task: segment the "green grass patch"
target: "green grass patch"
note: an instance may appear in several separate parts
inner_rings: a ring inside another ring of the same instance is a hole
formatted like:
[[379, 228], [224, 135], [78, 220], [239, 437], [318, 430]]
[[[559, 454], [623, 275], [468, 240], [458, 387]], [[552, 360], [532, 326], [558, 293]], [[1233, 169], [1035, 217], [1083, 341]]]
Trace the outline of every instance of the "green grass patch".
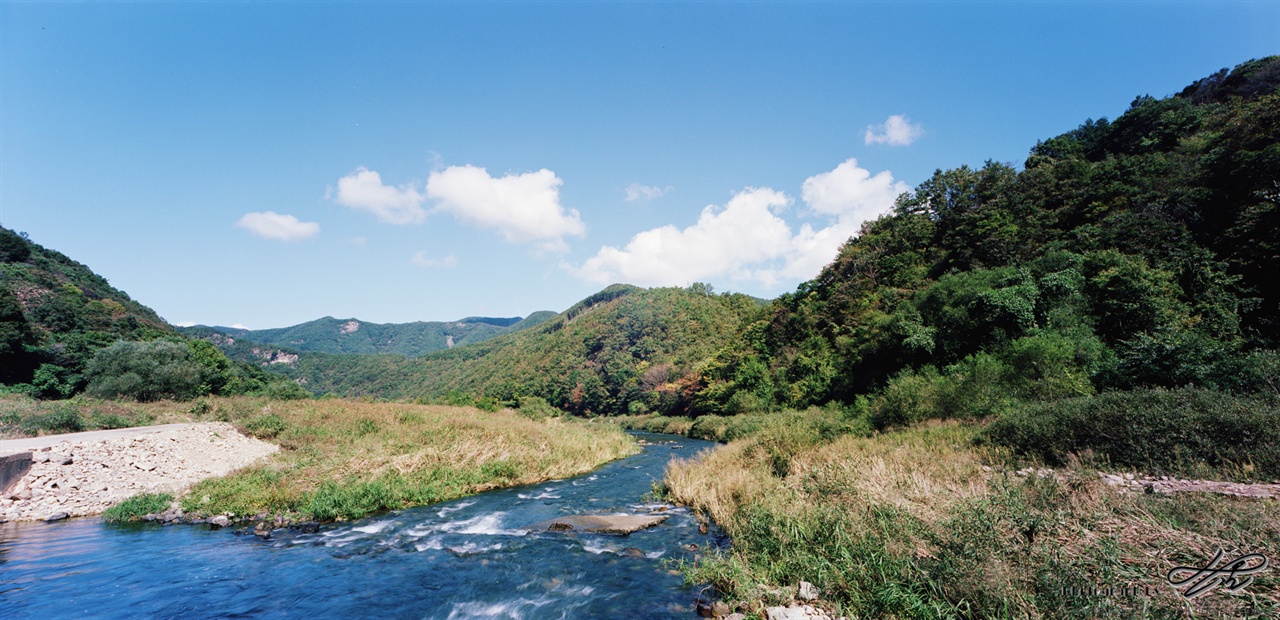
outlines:
[[158, 494], [141, 494], [133, 496], [106, 510], [102, 515], [105, 521], [114, 523], [135, 521], [148, 514], [161, 513], [168, 510], [175, 497], [165, 492]]

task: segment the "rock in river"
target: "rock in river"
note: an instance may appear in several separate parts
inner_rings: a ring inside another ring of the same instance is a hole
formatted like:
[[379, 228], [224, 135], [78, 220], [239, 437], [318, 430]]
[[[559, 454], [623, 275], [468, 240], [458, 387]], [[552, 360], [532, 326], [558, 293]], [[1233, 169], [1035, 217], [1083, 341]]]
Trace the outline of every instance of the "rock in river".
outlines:
[[534, 524], [523, 528], [532, 531], [575, 531], [582, 532], [624, 535], [659, 524], [667, 520], [668, 515], [577, 515], [562, 517]]

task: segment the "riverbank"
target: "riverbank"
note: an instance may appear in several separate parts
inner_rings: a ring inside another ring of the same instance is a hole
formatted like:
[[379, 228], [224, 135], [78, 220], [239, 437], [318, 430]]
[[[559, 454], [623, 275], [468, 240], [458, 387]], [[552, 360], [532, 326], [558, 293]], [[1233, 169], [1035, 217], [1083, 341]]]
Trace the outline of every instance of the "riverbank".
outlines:
[[688, 580], [713, 583], [731, 608], [760, 611], [794, 597], [799, 582], [812, 581], [821, 595], [818, 604], [855, 617], [1088, 617], [1117, 618], [1144, 616], [1268, 617], [1280, 614], [1280, 577], [1273, 570], [1260, 573], [1239, 596], [1217, 591], [1189, 600], [1165, 580], [1175, 566], [1203, 566], [1222, 548], [1229, 559], [1257, 552], [1274, 561], [1280, 557], [1280, 503], [1270, 498], [1138, 489], [1098, 474], [1099, 462], [1074, 461], [1056, 469], [1031, 468], [1005, 451], [980, 441], [982, 423], [930, 422], [879, 433], [829, 433], [829, 429], [852, 424], [833, 413], [811, 411], [690, 421], [639, 419], [628, 424], [705, 436], [728, 432], [731, 441], [693, 461], [671, 464], [664, 480], [670, 500], [693, 507], [722, 526], [734, 542], [730, 551], [709, 554], [684, 569]]
[[180, 493], [201, 480], [230, 473], [278, 452], [279, 446], [240, 434], [229, 422], [166, 425], [148, 433], [145, 427], [127, 432], [85, 433], [43, 437], [38, 440], [0, 442], [0, 445], [31, 444], [32, 468], [0, 498], [0, 520], [9, 521], [43, 520], [99, 514], [116, 504], [138, 494]]
[[[225, 517], [230, 521], [254, 520], [270, 527], [276, 524], [353, 519], [375, 512], [434, 503], [488, 490], [569, 477], [639, 451], [633, 439], [616, 427], [555, 418], [535, 420], [510, 410], [491, 412], [473, 408], [365, 402], [336, 399], [283, 401], [250, 397], [205, 398], [194, 403], [129, 406], [103, 401], [48, 403], [9, 402], [10, 418], [23, 420], [80, 419], [129, 414], [132, 421], [189, 419], [214, 424], [188, 434], [75, 445], [35, 452], [37, 461], [25, 479], [0, 499], [0, 516], [13, 520], [36, 520], [63, 513], [72, 516], [96, 514], [132, 496], [139, 497], [113, 513], [114, 518], [130, 520], [154, 513], [191, 520]], [[168, 499], [158, 505], [161, 495], [176, 496], [179, 505], [171, 507]], [[224, 461], [209, 460], [220, 453]]]

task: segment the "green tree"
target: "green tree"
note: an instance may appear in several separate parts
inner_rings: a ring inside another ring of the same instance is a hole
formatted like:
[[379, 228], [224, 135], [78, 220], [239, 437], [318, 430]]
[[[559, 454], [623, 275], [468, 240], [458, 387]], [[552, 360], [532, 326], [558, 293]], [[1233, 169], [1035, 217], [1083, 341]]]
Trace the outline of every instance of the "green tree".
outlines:
[[149, 342], [121, 341], [98, 351], [87, 368], [89, 394], [103, 398], [128, 397], [143, 401], [166, 399], [190, 399], [208, 392], [208, 387], [216, 371], [197, 362], [187, 345], [169, 340], [157, 340]]

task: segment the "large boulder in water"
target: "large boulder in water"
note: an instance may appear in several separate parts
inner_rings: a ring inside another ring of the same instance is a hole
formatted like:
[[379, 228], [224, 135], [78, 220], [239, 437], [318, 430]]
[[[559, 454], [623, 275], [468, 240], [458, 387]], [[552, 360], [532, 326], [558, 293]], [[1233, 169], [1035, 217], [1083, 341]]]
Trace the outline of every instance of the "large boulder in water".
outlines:
[[662, 523], [667, 519], [669, 515], [576, 515], [562, 517], [534, 524], [523, 528], [532, 531], [568, 531], [624, 535]]

